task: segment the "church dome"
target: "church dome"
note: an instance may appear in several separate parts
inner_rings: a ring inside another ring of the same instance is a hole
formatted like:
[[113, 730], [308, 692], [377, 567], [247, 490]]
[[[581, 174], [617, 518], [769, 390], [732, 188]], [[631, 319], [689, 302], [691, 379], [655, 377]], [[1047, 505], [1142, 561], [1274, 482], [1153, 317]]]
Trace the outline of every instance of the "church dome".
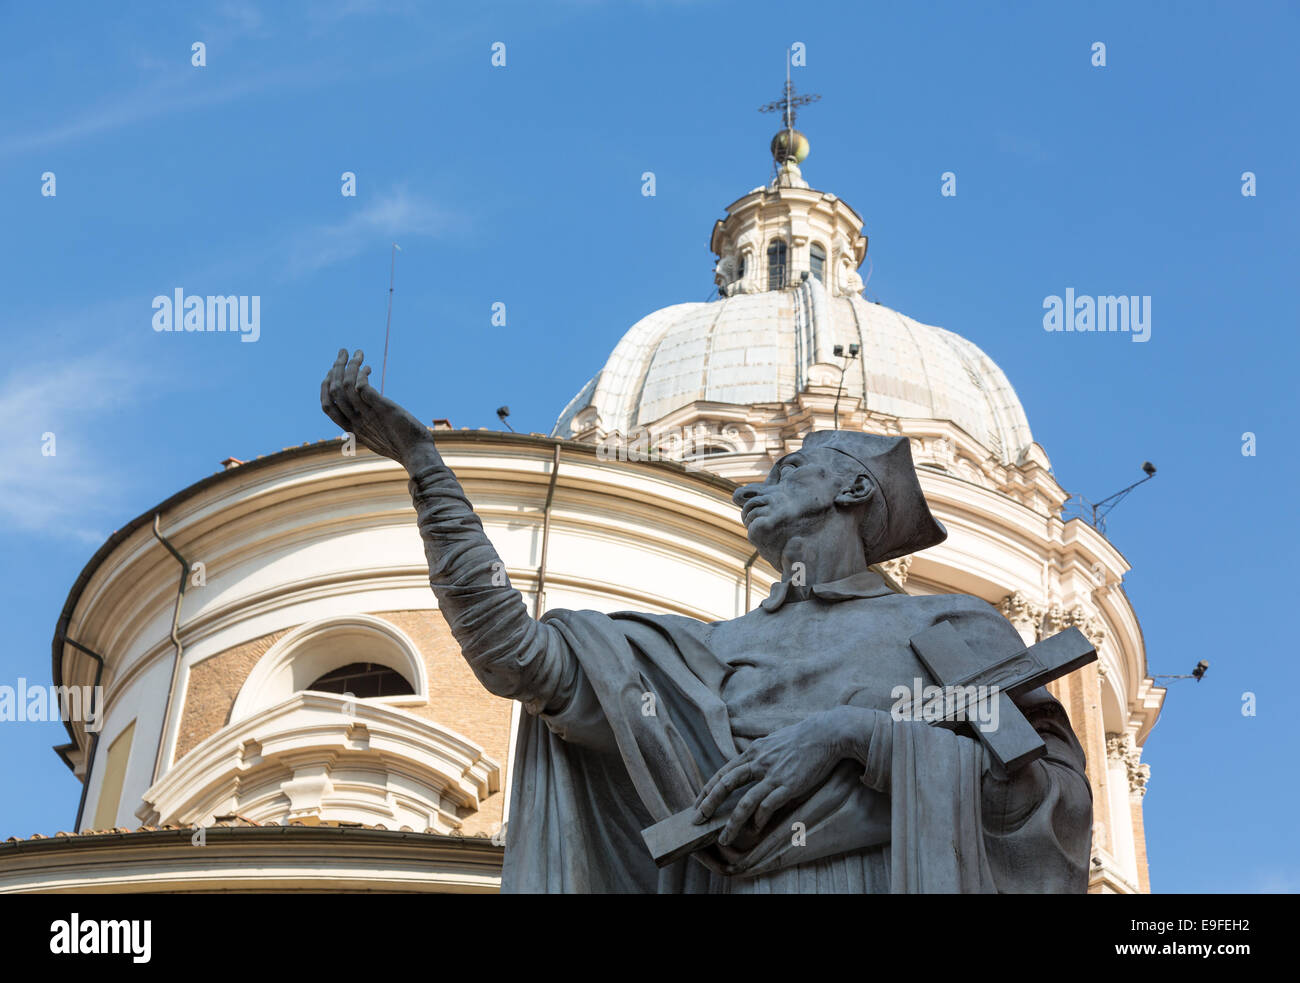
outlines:
[[1006, 376], [982, 350], [965, 338], [865, 299], [859, 269], [868, 252], [862, 217], [839, 196], [811, 188], [798, 167], [807, 152], [807, 139], [793, 127], [793, 107], [813, 97], [795, 96], [788, 81], [784, 99], [766, 108], [786, 112], [786, 126], [773, 140], [773, 179], [732, 203], [711, 231], [710, 248], [716, 256], [717, 300], [668, 306], [639, 320], [622, 338], [602, 368], [570, 402], [558, 418], [551, 436], [601, 442], [612, 435], [629, 436], [685, 423], [732, 418], [792, 437], [790, 423], [806, 409], [808, 397], [834, 402], [821, 408], [828, 421], [803, 415], [804, 425], [886, 427], [897, 433], [953, 425], [981, 447], [976, 457], [1003, 465], [1021, 465], [1034, 442], [1023, 408]]
[[951, 421], [985, 446], [1003, 463], [1016, 464], [1033, 440], [1022, 406], [1004, 373], [978, 346], [951, 331], [925, 324], [850, 292], [835, 297], [813, 276], [795, 288], [736, 294], [713, 301], [673, 305], [645, 316], [626, 333], [599, 372], [569, 404], [558, 419], [553, 435], [570, 438], [594, 427], [603, 432], [628, 434], [653, 424], [675, 410], [695, 402], [753, 405], [788, 403], [811, 384], [837, 385], [845, 359], [834, 355], [835, 346], [859, 346], [859, 357], [848, 360], [842, 386], [846, 402], [860, 398], [868, 411], [900, 418]]

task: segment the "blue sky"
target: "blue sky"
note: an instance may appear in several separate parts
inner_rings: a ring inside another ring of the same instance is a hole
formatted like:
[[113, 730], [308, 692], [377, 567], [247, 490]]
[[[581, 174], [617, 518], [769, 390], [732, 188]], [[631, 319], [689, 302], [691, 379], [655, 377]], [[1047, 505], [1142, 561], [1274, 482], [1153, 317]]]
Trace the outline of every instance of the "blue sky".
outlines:
[[[1160, 473], [1112, 514], [1109, 535], [1134, 567], [1124, 584], [1141, 619], [1153, 673], [1187, 672], [1200, 657], [1213, 664], [1204, 683], [1174, 683], [1144, 756], [1153, 769], [1144, 811], [1155, 891], [1300, 890], [1294, 733], [1285, 693], [1297, 691], [1293, 612], [1297, 317], [1290, 290], [1297, 266], [1296, 8], [1278, 4], [1010, 5], [691, 2], [327, 3], [2, 6], [0, 19], [0, 277], [5, 364], [0, 367], [0, 413], [8, 435], [0, 462], [0, 589], [7, 631], [0, 681], [48, 680], [51, 635], [67, 590], [110, 531], [236, 456], [245, 459], [337, 433], [318, 409], [318, 383], [342, 344], [382, 352], [390, 241], [400, 242], [387, 391], [425, 417], [496, 428], [495, 407], [508, 402], [516, 429], [545, 431], [630, 325], [652, 309], [711, 295], [710, 229], [726, 205], [769, 177], [772, 120], [755, 109], [780, 95], [785, 47], [803, 41], [808, 55], [795, 84], [824, 98], [799, 116], [812, 145], [804, 177], [846, 199], [867, 219], [872, 299], [971, 338], [1007, 371], [1064, 487], [1096, 499], [1137, 479], [1146, 458]], [[60, 724], [0, 724], [0, 837], [71, 828], [80, 787], [48, 748], [64, 739]], [[153, 332], [151, 300], [174, 291], [261, 296], [261, 339]], [[1065, 291], [1152, 297], [1152, 339], [1043, 332], [1042, 299]], [[940, 197], [941, 172], [957, 174], [957, 197]], [[357, 197], [340, 195], [341, 172], [356, 172]], [[57, 457], [40, 455], [42, 433], [57, 434]], [[656, 197], [641, 196], [642, 172], [656, 172]], [[1092, 42], [1106, 43], [1106, 67], [1090, 65]], [[206, 43], [206, 67], [191, 66], [192, 42]], [[1243, 171], [1256, 173], [1257, 196], [1241, 195]], [[1258, 715], [1242, 716], [1242, 693], [1256, 693]], [[45, 171], [55, 172], [57, 196], [40, 195]], [[494, 302], [506, 303], [507, 325], [490, 324]], [[1256, 433], [1257, 456], [1240, 453], [1245, 431]], [[506, 66], [490, 64], [496, 41], [506, 44]]]

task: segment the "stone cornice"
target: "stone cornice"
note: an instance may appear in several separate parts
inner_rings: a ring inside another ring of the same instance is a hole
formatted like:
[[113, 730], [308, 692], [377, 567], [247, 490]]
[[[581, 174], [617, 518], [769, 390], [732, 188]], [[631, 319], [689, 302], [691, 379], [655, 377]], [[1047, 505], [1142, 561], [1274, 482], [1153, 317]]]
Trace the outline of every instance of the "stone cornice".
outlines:
[[[457, 809], [476, 809], [481, 801], [500, 788], [501, 769], [476, 743], [428, 720], [376, 702], [317, 692], [300, 692], [281, 703], [226, 726], [197, 745], [146, 791], [138, 815], [146, 824], [210, 824], [216, 815], [238, 814], [260, 823], [308, 818], [395, 823], [400, 818], [391, 799], [397, 788], [409, 800], [403, 813], [427, 816], [427, 827], [416, 831], [448, 832], [460, 826]], [[404, 776], [392, 790], [382, 785], [358, 789], [354, 781], [339, 787], [334, 779], [341, 773], [361, 768]], [[248, 790], [253, 801], [239, 799]]]
[[196, 848], [192, 829], [151, 829], [53, 837], [0, 843], [0, 892], [97, 893], [267, 891], [497, 892], [504, 848], [488, 839], [347, 826], [217, 826], [205, 829], [205, 845]]

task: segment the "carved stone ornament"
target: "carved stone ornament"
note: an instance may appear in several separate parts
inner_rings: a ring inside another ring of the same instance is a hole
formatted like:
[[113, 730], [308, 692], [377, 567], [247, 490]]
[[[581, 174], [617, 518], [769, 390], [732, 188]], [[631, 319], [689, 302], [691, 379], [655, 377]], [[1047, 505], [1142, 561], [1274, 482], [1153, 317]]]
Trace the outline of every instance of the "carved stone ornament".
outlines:
[[1023, 592], [1018, 590], [1003, 598], [999, 605], [999, 610], [1005, 618], [1018, 628], [1028, 627], [1033, 629], [1035, 638], [1042, 638], [1041, 628], [1043, 617], [1043, 608], [1032, 603]]
[[1129, 781], [1130, 793], [1140, 797], [1145, 795], [1150, 773], [1150, 766], [1140, 761], [1141, 751], [1129, 734], [1112, 734], [1107, 735], [1107, 754], [1110, 759], [1121, 761], [1125, 766]]
[[900, 585], [905, 584], [914, 558], [909, 555], [890, 560], [880, 564], [886, 573]]
[[1054, 604], [1047, 610], [1044, 634], [1050, 635], [1076, 626], [1099, 650], [1105, 641], [1105, 632], [1100, 621], [1079, 604], [1066, 609], [1059, 604]]

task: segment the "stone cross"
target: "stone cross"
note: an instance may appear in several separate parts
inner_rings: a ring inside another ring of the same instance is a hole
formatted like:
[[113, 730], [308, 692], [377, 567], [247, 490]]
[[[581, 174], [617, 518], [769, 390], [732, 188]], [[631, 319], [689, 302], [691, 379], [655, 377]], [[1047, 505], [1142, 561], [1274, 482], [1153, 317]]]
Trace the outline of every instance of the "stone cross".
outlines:
[[[979, 664], [976, 656], [949, 622], [943, 621], [909, 639], [912, 649], [939, 685], [950, 692], [975, 690], [988, 692], [987, 699], [997, 699], [997, 726], [986, 730], [975, 724], [973, 729], [997, 765], [1009, 775], [1046, 753], [1046, 745], [1013, 702], [1015, 697], [1080, 668], [1098, 658], [1095, 649], [1078, 628], [1070, 628], [974, 672], [969, 671], [970, 666]], [[921, 719], [914, 704], [910, 709], [912, 719]], [[942, 720], [935, 723], [952, 724], [951, 720]]]

